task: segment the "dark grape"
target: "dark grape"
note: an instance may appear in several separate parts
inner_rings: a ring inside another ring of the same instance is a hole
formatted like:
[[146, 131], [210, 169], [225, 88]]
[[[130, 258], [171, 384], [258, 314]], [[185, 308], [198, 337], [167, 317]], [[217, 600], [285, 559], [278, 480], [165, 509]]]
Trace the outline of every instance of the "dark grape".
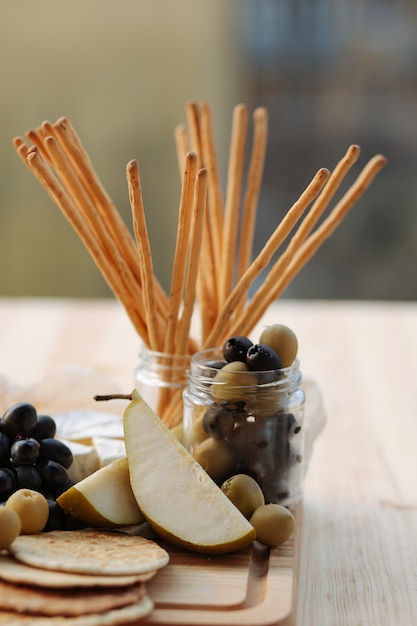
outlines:
[[271, 347], [261, 344], [254, 344], [249, 349], [247, 353], [246, 363], [250, 371], [263, 371], [278, 370], [282, 368], [281, 360], [277, 353]]
[[55, 493], [59, 489], [67, 486], [69, 481], [68, 473], [65, 467], [53, 460], [44, 460], [37, 463], [37, 468], [42, 478], [44, 487], [48, 488], [51, 492]]
[[28, 403], [21, 402], [12, 406], [6, 411], [2, 417], [0, 425], [0, 430], [9, 437], [13, 439], [20, 434], [30, 435], [37, 422], [37, 412], [34, 406]]
[[2, 467], [8, 464], [10, 457], [12, 441], [6, 434], [0, 433], [0, 463]]
[[17, 486], [17, 481], [16, 474], [11, 469], [5, 468], [0, 468], [0, 500], [6, 499], [16, 490]]
[[6, 501], [9, 496], [19, 489], [30, 489], [42, 493], [50, 502], [50, 516], [49, 529], [66, 527], [67, 523], [66, 513], [57, 509], [56, 498], [73, 484], [67, 472], [73, 461], [73, 454], [69, 447], [60, 440], [55, 439], [56, 431], [56, 424], [54, 419], [48, 415], [38, 415], [34, 406], [23, 402], [11, 406], [0, 419], [0, 501]]
[[15, 468], [17, 479], [17, 488], [23, 488], [32, 489], [36, 491], [40, 491], [42, 484], [42, 478], [39, 472], [35, 466], [31, 465], [23, 465]]
[[65, 512], [66, 521], [65, 524], [65, 530], [68, 531], [75, 530], [79, 530], [85, 528], [86, 528], [87, 525], [67, 512]]
[[43, 460], [52, 460], [58, 463], [67, 469], [70, 467], [73, 461], [73, 455], [69, 447], [61, 441], [53, 438], [46, 438], [40, 441], [40, 453], [39, 458]]
[[66, 526], [66, 516], [65, 512], [54, 499], [48, 499], [49, 514], [47, 522], [42, 532], [49, 532], [55, 530], [65, 530]]
[[32, 438], [28, 438], [26, 439], [20, 439], [14, 442], [11, 448], [11, 458], [15, 464], [22, 465], [31, 465], [38, 459], [40, 450], [40, 444], [36, 439]]
[[38, 415], [37, 422], [33, 431], [31, 435], [39, 441], [48, 438], [54, 438], [56, 433], [56, 423], [51, 416], [41, 414], [43, 415]]
[[238, 361], [246, 362], [246, 356], [249, 349], [252, 345], [252, 341], [248, 338], [243, 336], [235, 336], [228, 339], [223, 346], [223, 356], [227, 362]]

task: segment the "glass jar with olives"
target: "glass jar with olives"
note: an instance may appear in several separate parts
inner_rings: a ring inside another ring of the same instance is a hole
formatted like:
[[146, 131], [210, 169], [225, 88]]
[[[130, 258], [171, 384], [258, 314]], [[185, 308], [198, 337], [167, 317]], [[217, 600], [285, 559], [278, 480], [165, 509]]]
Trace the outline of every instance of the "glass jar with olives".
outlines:
[[245, 338], [230, 338], [222, 348], [204, 350], [192, 356], [187, 386], [184, 392], [183, 443], [218, 484], [235, 474], [247, 474], [253, 477], [261, 487], [266, 502], [293, 506], [300, 500], [302, 494], [304, 439], [303, 421], [305, 397], [302, 387], [302, 377], [297, 356], [284, 368], [277, 352], [264, 344], [243, 343]]

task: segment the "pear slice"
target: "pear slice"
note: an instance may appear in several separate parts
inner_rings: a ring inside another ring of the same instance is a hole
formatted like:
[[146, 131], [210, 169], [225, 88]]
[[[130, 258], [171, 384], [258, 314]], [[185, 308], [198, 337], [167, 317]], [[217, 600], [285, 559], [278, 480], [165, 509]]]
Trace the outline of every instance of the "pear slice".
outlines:
[[93, 473], [71, 487], [57, 498], [57, 502], [62, 508], [81, 521], [93, 527], [110, 528], [141, 523], [145, 520], [138, 506], [130, 485], [128, 458], [124, 457], [112, 462]]
[[130, 478], [132, 489], [142, 513], [159, 536], [174, 544], [197, 552], [214, 553], [226, 553], [248, 546], [254, 541], [256, 533], [253, 527], [221, 490], [142, 398], [135, 390], [132, 394], [132, 399], [124, 414], [125, 443], [130, 472]]

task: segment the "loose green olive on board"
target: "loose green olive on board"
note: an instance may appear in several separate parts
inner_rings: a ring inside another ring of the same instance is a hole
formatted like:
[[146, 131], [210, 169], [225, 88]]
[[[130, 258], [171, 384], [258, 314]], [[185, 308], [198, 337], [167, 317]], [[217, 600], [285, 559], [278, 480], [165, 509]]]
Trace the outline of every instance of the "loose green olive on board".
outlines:
[[234, 462], [234, 456], [227, 442], [222, 439], [215, 439], [210, 437], [201, 442], [194, 451], [193, 455], [195, 459], [207, 473], [216, 482], [222, 481], [231, 473]]
[[282, 364], [284, 368], [291, 366], [297, 356], [298, 348], [298, 341], [294, 331], [287, 326], [282, 324], [274, 324], [265, 328], [260, 335], [259, 343], [264, 344], [274, 349], [280, 357]]
[[270, 503], [257, 508], [249, 520], [256, 530], [256, 540], [268, 546], [273, 547], [281, 545], [290, 537], [294, 530], [295, 526], [295, 519], [292, 513], [285, 507], [278, 504]]
[[221, 488], [225, 494], [248, 520], [257, 508], [265, 504], [263, 493], [258, 483], [250, 476], [246, 474], [237, 474], [227, 479], [222, 485]]
[[17, 513], [21, 522], [20, 534], [34, 534], [42, 532], [48, 520], [49, 512], [49, 507], [46, 498], [40, 493], [34, 490], [28, 489], [20, 489], [11, 495], [5, 503], [5, 507], [10, 509]]
[[0, 550], [7, 549], [20, 534], [22, 525], [19, 515], [13, 510], [3, 505], [0, 508]]

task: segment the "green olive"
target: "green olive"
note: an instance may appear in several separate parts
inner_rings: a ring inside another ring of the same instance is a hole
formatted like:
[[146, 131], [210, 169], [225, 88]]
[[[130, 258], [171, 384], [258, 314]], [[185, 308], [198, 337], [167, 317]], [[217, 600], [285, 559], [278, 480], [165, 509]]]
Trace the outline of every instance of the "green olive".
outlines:
[[[216, 373], [210, 389], [212, 396], [217, 399], [225, 400], [231, 402], [247, 401], [251, 395], [246, 387], [254, 387], [257, 383], [257, 379], [256, 375], [248, 370], [248, 366], [243, 361], [234, 361], [228, 363]], [[244, 392], [242, 388], [246, 388]]]
[[273, 325], [266, 327], [260, 335], [259, 343], [264, 344], [275, 350], [281, 359], [283, 368], [291, 366], [297, 356], [298, 348], [298, 341], [294, 331], [287, 326], [282, 324], [273, 324]]
[[265, 504], [263, 493], [259, 485], [251, 476], [244, 474], [237, 474], [230, 477], [222, 484], [221, 489], [246, 518], [250, 518], [256, 509]]
[[49, 512], [49, 508], [47, 500], [41, 493], [31, 489], [22, 488], [13, 493], [6, 501], [5, 507], [9, 508], [16, 512], [20, 518], [21, 524], [20, 534], [34, 534], [42, 532], [48, 520]]
[[270, 503], [257, 508], [251, 517], [250, 522], [256, 531], [256, 538], [259, 542], [272, 547], [280, 545], [286, 541], [290, 537], [294, 530], [295, 526], [295, 519], [291, 512], [285, 507], [278, 504]]
[[193, 455], [195, 459], [216, 483], [223, 480], [231, 473], [234, 461], [234, 456], [232, 451], [226, 441], [222, 439], [215, 439], [210, 437], [201, 442], [194, 451]]
[[5, 506], [0, 506], [0, 551], [9, 547], [18, 536], [20, 534], [22, 525], [19, 515], [13, 510]]

